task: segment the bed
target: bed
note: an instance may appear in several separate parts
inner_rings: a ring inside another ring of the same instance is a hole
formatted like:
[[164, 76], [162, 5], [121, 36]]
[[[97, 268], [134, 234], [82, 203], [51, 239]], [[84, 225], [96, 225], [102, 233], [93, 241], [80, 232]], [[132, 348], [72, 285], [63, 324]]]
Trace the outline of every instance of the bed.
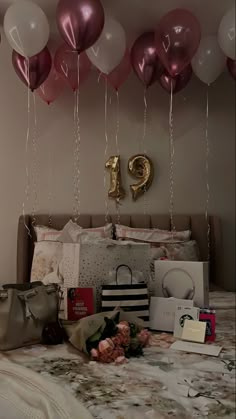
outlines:
[[[36, 239], [31, 216], [28, 215], [19, 217], [17, 243], [17, 283], [29, 282], [34, 248], [34, 243]], [[210, 283], [224, 289], [224, 279], [222, 271], [223, 258], [223, 254], [221, 230], [221, 221], [219, 217], [215, 216], [209, 216], [210, 232]], [[197, 215], [175, 215], [174, 220], [175, 227], [178, 231], [190, 229], [192, 232], [192, 239], [197, 241], [199, 247], [201, 260], [204, 261], [208, 260], [208, 242], [207, 235], [208, 225], [204, 214]], [[170, 219], [169, 215], [163, 215], [121, 215], [120, 223], [124, 225], [136, 228], [159, 228], [165, 230], [170, 230]], [[93, 228], [105, 225], [105, 215], [81, 215], [78, 221], [79, 225], [84, 228]], [[67, 213], [60, 215], [52, 215], [51, 227], [60, 230], [72, 218]], [[48, 225], [49, 219], [48, 215], [37, 215], [36, 223], [39, 225]], [[117, 216], [113, 215], [108, 217], [108, 222], [116, 223]]]
[[[235, 326], [234, 322], [235, 306], [235, 294], [222, 291], [212, 291], [210, 296], [211, 304], [217, 311], [217, 344], [224, 347], [218, 358], [170, 350], [174, 338], [167, 334], [156, 334], [152, 336], [151, 346], [145, 350], [145, 357], [132, 359], [126, 364], [118, 366], [101, 364], [89, 361], [69, 344], [65, 344], [52, 347], [38, 345], [0, 354], [0, 360], [23, 366], [69, 391], [74, 398], [83, 403], [93, 417], [97, 419], [163, 419], [168, 417], [185, 419], [198, 418], [235, 418]], [[27, 234], [22, 216], [19, 220], [18, 236], [17, 275], [18, 282], [29, 281], [33, 250], [34, 236], [31, 217], [27, 216], [25, 221], [32, 234], [32, 238]], [[222, 255], [220, 221], [217, 217], [210, 217], [211, 229], [211, 284], [223, 287], [223, 279], [220, 275], [221, 263], [220, 255]], [[207, 259], [207, 226], [204, 216], [175, 216], [176, 229], [191, 228], [193, 237], [198, 241], [202, 260]], [[154, 215], [149, 217], [141, 216], [122, 216], [121, 222], [129, 226], [170, 228], [170, 221], [168, 215]], [[80, 218], [79, 223], [84, 227], [96, 227], [104, 224], [104, 216], [93, 216], [85, 215]], [[64, 215], [54, 215], [52, 219], [52, 227], [61, 228], [71, 217]], [[49, 216], [38, 216], [37, 224], [47, 225]]]

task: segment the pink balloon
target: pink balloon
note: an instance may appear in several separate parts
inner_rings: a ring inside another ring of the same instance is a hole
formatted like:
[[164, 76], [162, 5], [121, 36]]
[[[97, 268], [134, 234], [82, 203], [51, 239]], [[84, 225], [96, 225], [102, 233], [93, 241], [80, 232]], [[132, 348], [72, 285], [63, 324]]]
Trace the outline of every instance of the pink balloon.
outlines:
[[61, 76], [56, 72], [54, 68], [52, 68], [46, 81], [37, 89], [37, 93], [48, 105], [55, 101], [60, 95], [64, 87], [64, 82]]
[[147, 32], [140, 36], [135, 42], [131, 50], [131, 62], [134, 70], [136, 74], [146, 87], [148, 87], [158, 80], [163, 71], [163, 67], [158, 57], [155, 42], [155, 32]]
[[186, 10], [182, 9], [175, 9], [164, 16], [159, 23], [156, 33], [156, 46], [159, 57], [169, 74], [174, 77], [181, 73], [186, 66], [190, 63], [198, 48], [201, 37], [201, 33], [200, 24], [193, 14]]
[[229, 72], [234, 79], [236, 80], [236, 60], [235, 60], [228, 58], [227, 61], [227, 65]]
[[18, 76], [24, 83], [28, 87], [33, 91], [39, 87], [47, 78], [50, 72], [52, 64], [52, 59], [49, 51], [46, 46], [41, 52], [29, 58], [21, 56], [20, 54], [13, 50], [12, 55], [12, 62], [15, 70]]
[[[73, 91], [78, 90], [78, 56], [75, 51], [71, 50], [66, 44], [62, 44], [57, 50], [54, 57], [54, 65], [56, 70], [71, 87]], [[79, 56], [79, 84], [81, 85], [87, 78], [91, 69], [91, 63], [86, 54], [82, 52]]]
[[192, 68], [190, 64], [180, 73], [180, 74], [175, 77], [174, 78], [170, 76], [166, 70], [165, 71], [162, 75], [159, 80], [160, 85], [169, 93], [171, 93], [171, 83], [172, 85], [172, 90], [174, 94], [182, 90], [187, 85], [190, 80], [192, 76]]
[[80, 53], [93, 45], [99, 37], [102, 31], [104, 24], [104, 11], [100, 0], [60, 0], [57, 9], [57, 23], [59, 31], [63, 39], [70, 47], [72, 49]]
[[107, 75], [108, 74], [103, 74], [103, 75], [108, 81], [111, 86], [117, 91], [118, 91], [122, 84], [125, 82], [128, 77], [130, 73], [132, 68], [131, 67], [130, 55], [128, 50], [126, 50], [126, 52], [121, 62], [112, 72]]

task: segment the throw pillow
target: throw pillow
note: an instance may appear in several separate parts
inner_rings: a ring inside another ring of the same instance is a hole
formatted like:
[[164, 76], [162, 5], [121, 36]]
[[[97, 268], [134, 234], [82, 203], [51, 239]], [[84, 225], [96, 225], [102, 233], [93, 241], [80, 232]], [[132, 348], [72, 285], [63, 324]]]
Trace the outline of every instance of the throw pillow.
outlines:
[[158, 229], [151, 229], [131, 228], [126, 226], [120, 225], [115, 225], [116, 231], [116, 238], [123, 240], [131, 240], [135, 241], [151, 243], [153, 246], [157, 243], [168, 242], [179, 242], [186, 241], [190, 240], [191, 234], [190, 230], [181, 231], [177, 231], [173, 233], [171, 231]]

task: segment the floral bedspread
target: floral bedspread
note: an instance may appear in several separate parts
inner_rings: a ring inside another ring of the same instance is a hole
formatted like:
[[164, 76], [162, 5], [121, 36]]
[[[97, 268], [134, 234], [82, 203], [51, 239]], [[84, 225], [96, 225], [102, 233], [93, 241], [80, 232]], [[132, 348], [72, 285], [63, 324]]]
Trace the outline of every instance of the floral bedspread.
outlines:
[[5, 359], [12, 362], [20, 363], [60, 384], [66, 388], [85, 405], [93, 416], [98, 419], [153, 419], [176, 418], [186, 419], [206, 417], [212, 419], [235, 418], [235, 308], [235, 294], [228, 294], [226, 301], [219, 292], [214, 294], [210, 304], [214, 306], [214, 297], [217, 301], [217, 337], [216, 344], [222, 346], [223, 350], [218, 358], [170, 350], [173, 339], [172, 335], [164, 334], [157, 334], [152, 336], [151, 346], [145, 350], [145, 357], [131, 359], [127, 364], [116, 366], [111, 364], [107, 365], [91, 362], [69, 345], [61, 345], [52, 348], [41, 346], [27, 348], [0, 354], [0, 359]]

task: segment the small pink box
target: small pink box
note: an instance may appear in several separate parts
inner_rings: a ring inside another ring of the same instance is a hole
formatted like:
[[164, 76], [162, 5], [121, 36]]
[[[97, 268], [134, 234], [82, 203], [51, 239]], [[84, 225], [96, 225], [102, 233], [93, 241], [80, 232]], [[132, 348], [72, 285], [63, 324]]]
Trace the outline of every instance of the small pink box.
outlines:
[[216, 319], [215, 313], [207, 313], [205, 312], [201, 313], [200, 311], [199, 320], [207, 323], [206, 328], [206, 341], [215, 341], [216, 335], [215, 333]]

